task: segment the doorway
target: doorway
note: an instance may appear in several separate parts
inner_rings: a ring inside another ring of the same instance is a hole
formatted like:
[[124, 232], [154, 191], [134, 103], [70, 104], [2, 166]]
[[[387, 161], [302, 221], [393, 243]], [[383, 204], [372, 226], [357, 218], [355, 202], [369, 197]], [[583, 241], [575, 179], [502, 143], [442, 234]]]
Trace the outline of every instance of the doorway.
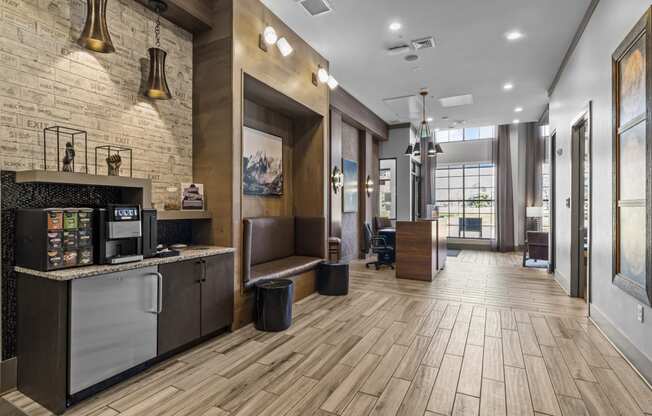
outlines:
[[588, 302], [590, 301], [591, 253], [591, 236], [592, 232], [591, 215], [592, 174], [591, 169], [592, 162], [591, 153], [591, 104], [588, 108], [578, 116], [572, 126], [572, 138], [571, 160], [572, 170], [570, 203], [571, 207], [571, 296], [583, 298]]

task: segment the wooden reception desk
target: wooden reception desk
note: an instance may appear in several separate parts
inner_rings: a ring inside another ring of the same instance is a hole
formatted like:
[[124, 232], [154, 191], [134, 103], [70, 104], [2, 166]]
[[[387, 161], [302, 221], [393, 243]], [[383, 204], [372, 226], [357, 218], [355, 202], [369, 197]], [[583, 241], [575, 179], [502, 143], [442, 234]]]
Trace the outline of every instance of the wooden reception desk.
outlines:
[[432, 281], [435, 275], [445, 267], [447, 252], [447, 220], [443, 218], [434, 220], [400, 221], [396, 222], [396, 277], [403, 279]]

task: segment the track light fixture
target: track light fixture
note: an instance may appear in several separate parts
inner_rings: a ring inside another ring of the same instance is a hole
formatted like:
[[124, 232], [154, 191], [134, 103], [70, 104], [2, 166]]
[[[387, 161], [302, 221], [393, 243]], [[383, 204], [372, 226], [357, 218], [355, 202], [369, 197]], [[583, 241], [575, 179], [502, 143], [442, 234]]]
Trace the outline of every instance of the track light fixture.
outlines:
[[320, 65], [319, 64], [317, 72], [312, 74], [312, 81], [313, 85], [318, 86], [319, 83], [326, 84], [332, 90], [338, 87], [339, 83], [333, 76], [329, 74], [327, 70]]
[[286, 57], [293, 52], [293, 48], [285, 37], [279, 37], [275, 29], [271, 26], [267, 25], [264, 29], [259, 38], [259, 48], [267, 53], [268, 46], [276, 45], [280, 52], [282, 56]]

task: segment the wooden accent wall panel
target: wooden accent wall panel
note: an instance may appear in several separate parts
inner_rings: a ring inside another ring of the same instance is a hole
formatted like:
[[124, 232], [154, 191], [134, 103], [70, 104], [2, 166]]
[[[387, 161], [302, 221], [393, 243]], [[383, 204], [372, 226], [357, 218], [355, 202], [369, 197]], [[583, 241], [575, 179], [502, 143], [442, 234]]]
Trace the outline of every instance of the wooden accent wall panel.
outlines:
[[389, 127], [383, 120], [361, 103], [354, 97], [341, 87], [338, 87], [337, 89], [330, 91], [330, 96], [331, 106], [347, 116], [346, 117], [359, 124], [361, 129], [369, 130], [375, 136], [382, 140], [389, 140]]
[[243, 195], [242, 206], [242, 218], [264, 216], [293, 216], [293, 180], [286, 180], [293, 177], [293, 121], [289, 118], [272, 109], [263, 106], [249, 100], [244, 99], [244, 126], [283, 138], [283, 171], [285, 179], [283, 186], [283, 195], [276, 197], [264, 197], [249, 195]]
[[337, 110], [331, 108], [330, 113], [330, 158], [329, 181], [330, 189], [329, 212], [330, 236], [342, 237], [342, 189], [338, 190], [336, 194], [332, 188], [332, 182], [330, 182], [330, 175], [336, 166], [341, 172], [342, 168], [342, 114]]

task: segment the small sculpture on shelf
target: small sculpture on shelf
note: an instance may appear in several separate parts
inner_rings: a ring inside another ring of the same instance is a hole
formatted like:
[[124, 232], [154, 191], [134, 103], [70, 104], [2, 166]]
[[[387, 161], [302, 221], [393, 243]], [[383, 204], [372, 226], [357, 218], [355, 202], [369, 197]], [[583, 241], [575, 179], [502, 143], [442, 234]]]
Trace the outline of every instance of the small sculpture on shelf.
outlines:
[[67, 172], [74, 172], [74, 166], [75, 150], [73, 145], [71, 142], [67, 142], [65, 146], [65, 151], [64, 156], [62, 162], [62, 171]]
[[109, 176], [120, 176], [120, 167], [122, 163], [122, 159], [119, 153], [114, 153], [106, 158], [108, 173]]

